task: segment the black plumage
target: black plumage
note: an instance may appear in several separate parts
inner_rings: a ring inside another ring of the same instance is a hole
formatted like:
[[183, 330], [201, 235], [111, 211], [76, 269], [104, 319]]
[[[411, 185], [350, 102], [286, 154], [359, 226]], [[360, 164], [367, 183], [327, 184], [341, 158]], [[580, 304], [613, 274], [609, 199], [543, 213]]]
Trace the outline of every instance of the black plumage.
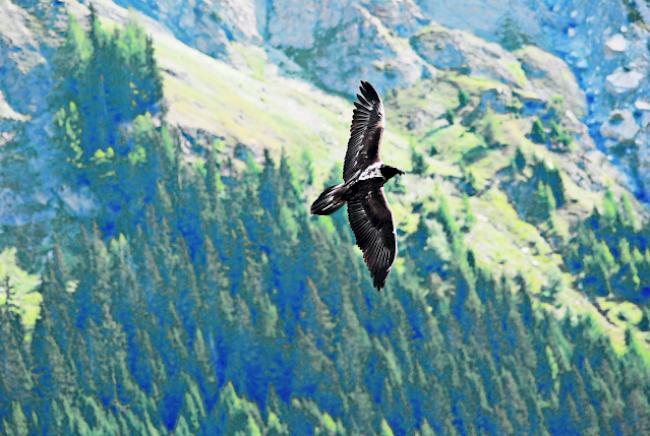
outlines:
[[345, 160], [343, 175], [344, 183], [327, 188], [310, 207], [313, 214], [328, 215], [336, 211], [344, 204], [348, 203], [348, 218], [358, 245], [363, 252], [364, 259], [373, 278], [374, 286], [378, 289], [382, 288], [397, 254], [397, 249], [393, 219], [384, 194], [383, 185], [397, 174], [405, 174], [401, 170], [383, 164], [379, 157], [379, 153], [384, 129], [384, 109], [379, 95], [369, 83], [362, 81], [355, 105]]

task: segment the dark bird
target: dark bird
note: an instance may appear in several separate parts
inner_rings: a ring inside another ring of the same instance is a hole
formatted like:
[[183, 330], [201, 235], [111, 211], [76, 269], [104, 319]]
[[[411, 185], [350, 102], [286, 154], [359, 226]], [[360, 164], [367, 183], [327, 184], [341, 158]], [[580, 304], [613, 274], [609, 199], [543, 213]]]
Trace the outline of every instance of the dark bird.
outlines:
[[311, 214], [330, 215], [347, 202], [348, 208], [348, 218], [358, 246], [362, 250], [365, 262], [373, 278], [374, 285], [378, 290], [382, 288], [396, 256], [397, 249], [393, 219], [384, 194], [383, 185], [397, 174], [405, 174], [401, 170], [384, 164], [378, 156], [384, 129], [384, 110], [380, 97], [370, 83], [361, 81], [360, 94], [357, 94], [344, 165], [343, 175], [344, 183], [327, 188], [311, 206]]

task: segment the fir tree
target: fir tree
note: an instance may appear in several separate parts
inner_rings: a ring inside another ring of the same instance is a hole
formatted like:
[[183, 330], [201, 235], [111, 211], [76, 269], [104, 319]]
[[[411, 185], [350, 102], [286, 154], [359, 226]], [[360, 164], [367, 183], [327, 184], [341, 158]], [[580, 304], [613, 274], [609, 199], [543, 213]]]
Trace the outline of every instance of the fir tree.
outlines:
[[533, 121], [532, 128], [530, 135], [530, 139], [534, 142], [538, 144], [546, 144], [548, 140], [547, 134], [543, 124], [539, 118], [538, 118]]

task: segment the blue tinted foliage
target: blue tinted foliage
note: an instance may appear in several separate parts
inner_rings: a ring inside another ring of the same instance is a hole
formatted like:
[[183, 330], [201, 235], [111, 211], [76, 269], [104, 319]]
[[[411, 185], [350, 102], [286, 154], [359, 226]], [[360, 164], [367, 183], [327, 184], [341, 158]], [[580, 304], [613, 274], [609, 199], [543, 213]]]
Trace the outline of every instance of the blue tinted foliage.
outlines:
[[[383, 292], [375, 292], [342, 213], [331, 218], [331, 226], [307, 215], [302, 187], [298, 187], [286, 158], [277, 162], [267, 153], [262, 165], [221, 177], [221, 163], [236, 156], [208, 154], [203, 171], [183, 157], [178, 133], [168, 125], [160, 108], [160, 83], [150, 42], [136, 26], [110, 35], [91, 17], [89, 33], [72, 27], [60, 54], [57, 88], [52, 101], [60, 134], [69, 136], [55, 145], [65, 157], [59, 171], [87, 186], [101, 202], [96, 219], [67, 215], [73, 226], [57, 225], [40, 288], [45, 303], [28, 343], [17, 312], [0, 305], [0, 432], [42, 434], [142, 434], [175, 432], [181, 434], [303, 434], [328, 433], [459, 434], [636, 434], [650, 425], [650, 373], [634, 348], [619, 357], [588, 321], [561, 320], [534, 307], [529, 284], [521, 277], [498, 277], [479, 266], [444, 194], [435, 194], [436, 209], [418, 222], [416, 231], [400, 242], [401, 258]], [[581, 232], [565, 256], [584, 287], [595, 294], [624, 292], [626, 298], [647, 303], [650, 272], [647, 231], [634, 221], [624, 201], [610, 197], [602, 212], [581, 223]], [[531, 173], [531, 186], [543, 185], [546, 202], [560, 205], [566, 201], [559, 172], [536, 163]], [[112, 71], [119, 61], [125, 68]]]

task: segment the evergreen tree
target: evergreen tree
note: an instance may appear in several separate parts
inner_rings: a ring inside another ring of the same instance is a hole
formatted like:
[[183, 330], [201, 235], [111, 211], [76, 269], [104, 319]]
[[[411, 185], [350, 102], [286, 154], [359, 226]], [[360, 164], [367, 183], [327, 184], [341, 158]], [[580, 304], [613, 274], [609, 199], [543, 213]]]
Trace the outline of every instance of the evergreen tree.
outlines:
[[506, 49], [510, 51], [516, 50], [528, 43], [528, 38], [521, 30], [517, 22], [509, 15], [507, 15], [502, 23], [499, 31], [500, 43]]
[[527, 161], [520, 147], [517, 147], [515, 154], [514, 163], [515, 167], [518, 172], [522, 172], [525, 169]]
[[547, 134], [543, 124], [541, 120], [538, 118], [533, 121], [532, 128], [530, 135], [530, 139], [534, 142], [538, 144], [546, 144], [548, 140]]

